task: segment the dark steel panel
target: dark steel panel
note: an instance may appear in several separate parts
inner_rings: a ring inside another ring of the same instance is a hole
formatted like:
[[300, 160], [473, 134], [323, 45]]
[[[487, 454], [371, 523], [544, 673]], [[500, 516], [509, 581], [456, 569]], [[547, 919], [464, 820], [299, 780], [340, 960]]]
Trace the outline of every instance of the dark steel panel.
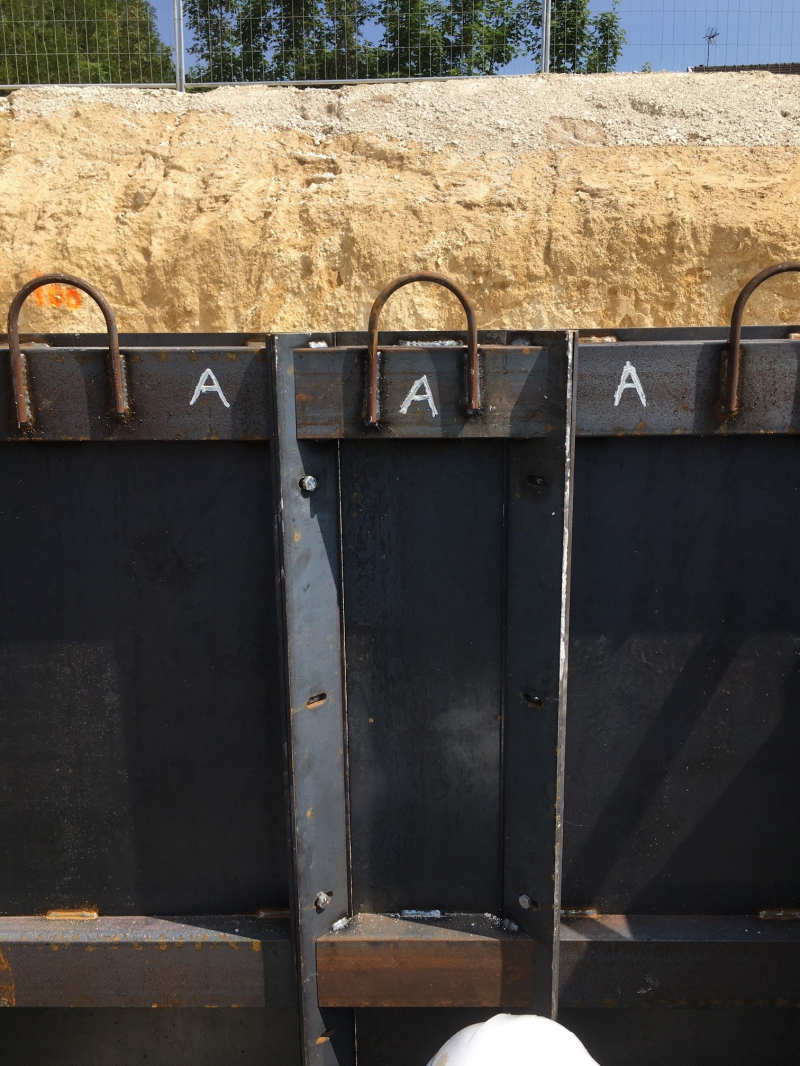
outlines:
[[499, 912], [501, 905], [500, 870], [500, 717], [502, 713], [505, 451], [503, 441], [398, 442], [352, 442], [340, 446], [347, 667], [349, 760], [354, 910], [388, 912], [404, 909]]
[[364, 423], [364, 382], [366, 353], [356, 348], [313, 349], [296, 353], [298, 436], [315, 439], [416, 437], [421, 438], [531, 437], [544, 435], [546, 428], [546, 403], [543, 399], [548, 360], [537, 349], [526, 346], [506, 348], [482, 346], [480, 352], [482, 412], [474, 417], [464, 417], [464, 347], [393, 348], [383, 345], [380, 350], [380, 427], [367, 427]]
[[411, 1007], [430, 1008], [479, 1006], [507, 1010], [528, 1010], [532, 1005], [536, 943], [526, 936], [506, 930], [499, 919], [480, 914], [464, 914], [432, 919], [405, 919], [390, 915], [362, 914], [316, 941], [319, 1001], [327, 1006], [407, 1008]]
[[800, 666], [800, 557], [796, 549], [800, 517], [800, 445], [791, 437], [712, 439], [637, 439], [581, 441], [578, 446], [572, 608], [564, 895], [565, 905], [613, 913], [752, 914], [763, 908], [800, 907], [800, 778], [798, 774]]
[[744, 340], [741, 386], [741, 414], [727, 422], [721, 422], [715, 409], [719, 393], [720, 366], [725, 346], [724, 342], [670, 341], [643, 341], [606, 344], [581, 344], [581, 368], [578, 383], [577, 433], [582, 436], [705, 434], [725, 435], [797, 432], [800, 427], [800, 381], [798, 374], [799, 340]]
[[7, 349], [0, 349], [0, 362], [7, 372], [6, 382], [0, 382], [0, 432], [7, 440], [265, 440], [269, 437], [266, 352], [255, 347], [232, 346], [160, 348], [123, 346], [133, 415], [123, 423], [109, 414], [109, 385], [106, 352], [89, 345], [71, 348], [24, 347], [35, 423], [32, 432], [19, 430], [13, 401]]
[[566, 1008], [679, 1008], [800, 1007], [800, 921], [765, 921], [750, 917], [685, 917], [604, 915], [598, 919], [564, 921], [561, 932], [561, 1005]]
[[558, 920], [560, 913], [564, 755], [567, 668], [566, 647], [569, 619], [569, 574], [574, 433], [573, 335], [555, 334], [545, 352], [548, 362], [546, 392], [548, 435], [542, 440], [510, 443], [508, 485], [507, 634], [504, 728], [504, 913], [537, 943], [536, 1012], [556, 1016], [558, 987]]
[[[285, 705], [289, 738], [291, 837], [293, 846], [294, 898], [303, 1051], [305, 1066], [350, 1066], [354, 1061], [352, 1013], [346, 1011], [320, 1010], [317, 1000], [315, 942], [337, 920], [349, 913], [345, 787], [344, 697], [342, 671], [338, 461], [335, 443], [298, 442], [295, 415], [294, 348], [307, 342], [304, 336], [285, 335], [275, 338], [273, 404], [277, 441], [274, 450], [278, 506], [277, 540], [280, 563], [282, 616], [286, 643]], [[316, 488], [310, 493], [300, 488], [300, 480], [308, 474], [317, 479]]]
[[274, 578], [272, 486], [266, 444], [133, 443], [123, 448], [100, 444], [41, 444], [34, 448], [0, 445], [0, 595], [5, 606], [0, 623], [0, 850], [0, 914], [28, 914], [86, 906], [106, 914], [255, 912], [260, 907], [288, 905], [288, 875]]
[[20, 1007], [264, 1007], [292, 1011], [294, 964], [288, 920], [259, 920], [242, 916], [215, 918], [100, 918], [88, 921], [50, 920], [43, 918], [0, 918], [0, 1005]]
[[746, 1010], [677, 1010], [652, 1008], [648, 1010], [563, 1010], [558, 1019], [582, 1040], [594, 1059], [603, 1066], [797, 1066], [797, 1050], [800, 1045], [800, 1012], [780, 1009]]
[[167, 1009], [87, 1009], [53, 1008], [0, 1011], [0, 1043], [3, 1066], [158, 1066], [299, 1066], [296, 1011], [290, 1005], [280, 1008], [209, 1010], [203, 1008]]

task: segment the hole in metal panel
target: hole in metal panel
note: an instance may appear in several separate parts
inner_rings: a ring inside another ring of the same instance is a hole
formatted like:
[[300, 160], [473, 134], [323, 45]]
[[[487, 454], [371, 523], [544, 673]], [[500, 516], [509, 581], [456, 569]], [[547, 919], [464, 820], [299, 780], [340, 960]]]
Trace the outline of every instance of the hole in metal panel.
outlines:
[[322, 705], [327, 699], [327, 695], [324, 691], [307, 698], [306, 704], [309, 709], [314, 709]]
[[544, 706], [543, 700], [538, 696], [534, 694], [526, 692], [521, 692], [520, 697], [524, 703], [533, 708], [540, 709]]

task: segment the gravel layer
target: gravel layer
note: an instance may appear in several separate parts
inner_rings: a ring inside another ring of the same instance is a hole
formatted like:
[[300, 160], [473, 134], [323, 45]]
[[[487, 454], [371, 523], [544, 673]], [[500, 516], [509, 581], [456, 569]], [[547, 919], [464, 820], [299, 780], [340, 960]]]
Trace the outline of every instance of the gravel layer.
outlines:
[[416, 143], [430, 150], [452, 147], [480, 155], [490, 152], [517, 153], [550, 145], [634, 145], [800, 146], [800, 77], [757, 72], [724, 74], [657, 73], [580, 76], [544, 75], [351, 85], [334, 89], [229, 85], [209, 92], [180, 94], [172, 90], [96, 87], [76, 88], [50, 87], [19, 90], [0, 102], [0, 108], [20, 118], [51, 115], [104, 103], [131, 113], [222, 114], [235, 125], [264, 130], [295, 130], [320, 138], [352, 134], [384, 136], [394, 141]]

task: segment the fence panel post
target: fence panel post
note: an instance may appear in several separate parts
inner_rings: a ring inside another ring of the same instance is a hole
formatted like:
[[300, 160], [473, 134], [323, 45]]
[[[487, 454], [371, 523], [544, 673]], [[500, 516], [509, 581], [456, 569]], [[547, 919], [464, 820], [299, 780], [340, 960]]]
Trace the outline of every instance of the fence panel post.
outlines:
[[542, 38], [540, 68], [540, 73], [549, 73], [550, 65], [550, 46], [551, 30], [552, 0], [543, 0], [542, 13]]
[[174, 41], [175, 57], [175, 72], [176, 88], [180, 93], [185, 91], [184, 33], [184, 23], [183, 0], [173, 0]]

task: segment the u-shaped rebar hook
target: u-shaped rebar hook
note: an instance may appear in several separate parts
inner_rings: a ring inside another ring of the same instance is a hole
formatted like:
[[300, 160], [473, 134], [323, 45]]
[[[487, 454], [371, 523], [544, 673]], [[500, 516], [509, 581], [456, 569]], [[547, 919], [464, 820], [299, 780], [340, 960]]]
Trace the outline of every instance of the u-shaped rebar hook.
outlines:
[[369, 318], [369, 342], [367, 354], [366, 381], [366, 411], [364, 419], [366, 426], [377, 426], [379, 419], [379, 406], [378, 325], [380, 313], [390, 296], [400, 288], [415, 282], [429, 282], [441, 285], [456, 296], [464, 309], [467, 319], [467, 369], [466, 373], [467, 385], [466, 410], [471, 415], [478, 414], [481, 408], [480, 397], [477, 327], [475, 310], [469, 298], [460, 286], [445, 276], [429, 272], [419, 272], [402, 276], [381, 291], [373, 303]]
[[766, 268], [753, 277], [743, 288], [738, 296], [733, 309], [728, 346], [722, 353], [723, 362], [720, 370], [724, 370], [724, 379], [718, 404], [718, 412], [720, 419], [726, 420], [737, 415], [739, 408], [739, 385], [741, 362], [741, 335], [743, 314], [747, 303], [755, 290], [764, 282], [775, 275], [787, 272], [800, 272], [800, 261], [786, 261]]
[[113, 311], [107, 300], [93, 285], [74, 276], [58, 273], [39, 276], [24, 284], [13, 298], [8, 314], [8, 342], [17, 419], [20, 427], [27, 427], [33, 424], [33, 416], [27, 384], [27, 367], [20, 345], [18, 324], [21, 307], [28, 296], [39, 287], [51, 284], [61, 284], [80, 289], [92, 298], [102, 312], [106, 323], [109, 345], [108, 350], [113, 393], [112, 400], [112, 413], [123, 419], [130, 414], [128, 390], [123, 362], [119, 346], [118, 329]]

